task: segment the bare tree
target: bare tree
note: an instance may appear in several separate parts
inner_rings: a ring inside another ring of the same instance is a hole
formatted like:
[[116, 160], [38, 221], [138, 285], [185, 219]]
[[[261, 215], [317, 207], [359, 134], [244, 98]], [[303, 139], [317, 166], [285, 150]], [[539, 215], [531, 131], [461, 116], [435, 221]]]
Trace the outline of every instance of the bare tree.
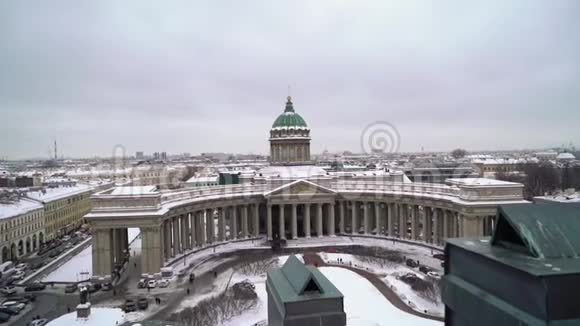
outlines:
[[451, 156], [455, 158], [456, 159], [462, 158], [466, 156], [467, 155], [467, 151], [465, 149], [457, 148], [458, 149], [454, 149], [451, 153]]

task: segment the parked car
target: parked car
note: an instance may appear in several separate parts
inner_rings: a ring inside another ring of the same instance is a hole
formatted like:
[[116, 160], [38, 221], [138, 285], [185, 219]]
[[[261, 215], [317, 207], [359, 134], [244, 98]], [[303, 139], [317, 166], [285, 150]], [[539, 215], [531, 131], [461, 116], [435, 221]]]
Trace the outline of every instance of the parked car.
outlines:
[[78, 285], [75, 283], [70, 283], [72, 284], [67, 284], [65, 287], [65, 293], [73, 293], [78, 290]]
[[2, 306], [7, 307], [8, 307], [17, 311], [18, 312], [19, 312], [25, 308], [27, 304], [14, 301], [7, 301], [2, 304]]
[[44, 261], [40, 261], [40, 262], [35, 263], [30, 266], [30, 269], [35, 270], [39, 269], [45, 265], [46, 263]]
[[441, 277], [441, 275], [439, 273], [431, 271], [427, 272], [427, 275], [432, 278], [436, 279], [440, 279]]
[[87, 285], [87, 289], [89, 293], [94, 293], [100, 290], [101, 289], [101, 285], [97, 283], [93, 284], [91, 284]]
[[137, 311], [137, 306], [135, 300], [131, 299], [126, 299], [124, 306], [124, 311], [127, 312], [132, 312]]
[[138, 288], [143, 288], [147, 287], [147, 280], [145, 279], [140, 279], [139, 283], [138, 284]]
[[1, 289], [0, 288], [0, 293], [1, 293], [6, 296], [8, 296], [16, 294], [17, 292], [16, 288], [13, 286], [8, 286]]
[[140, 310], [144, 310], [148, 308], [148, 302], [147, 298], [139, 298], [137, 302], [138, 307]]
[[433, 257], [440, 260], [445, 260], [445, 255], [443, 254], [434, 254]]
[[0, 306], [0, 313], [2, 313], [7, 314], [11, 316], [19, 314], [19, 312], [18, 310], [11, 307]]
[[427, 274], [432, 271], [431, 270], [429, 267], [425, 266], [420, 266], [419, 269], [419, 271], [425, 274]]
[[34, 320], [29, 323], [28, 326], [46, 326], [44, 325], [48, 324], [48, 319], [36, 319], [38, 320]]
[[9, 320], [11, 316], [9, 315], [4, 313], [0, 313], [0, 323], [3, 323], [9, 321]]
[[165, 279], [163, 279], [158, 282], [158, 287], [160, 288], [164, 288], [168, 287], [170, 283], [169, 280]]
[[40, 291], [44, 290], [46, 287], [46, 285], [41, 283], [31, 283], [33, 284], [26, 285], [24, 289], [25, 292]]
[[150, 288], [156, 288], [157, 286], [157, 281], [155, 280], [149, 280], [147, 284], [147, 287]]
[[18, 271], [11, 276], [13, 280], [20, 280], [24, 278], [25, 276], [25, 272], [23, 271]]
[[102, 286], [101, 290], [104, 291], [108, 291], [112, 290], [112, 284], [109, 282], [105, 282], [107, 283], [103, 283]]
[[177, 276], [180, 277], [184, 277], [186, 274], [185, 270], [180, 270], [177, 272]]
[[29, 268], [29, 264], [25, 263], [21, 263], [17, 265], [16, 266], [15, 268], [20, 271], [24, 271], [28, 269]]
[[412, 268], [414, 268], [420, 265], [419, 264], [416, 260], [411, 259], [407, 259], [406, 261], [406, 265]]
[[10, 301], [16, 301], [20, 303], [23, 303], [28, 304], [29, 302], [33, 302], [36, 300], [36, 296], [35, 295], [27, 294], [22, 294], [22, 295], [10, 297]]

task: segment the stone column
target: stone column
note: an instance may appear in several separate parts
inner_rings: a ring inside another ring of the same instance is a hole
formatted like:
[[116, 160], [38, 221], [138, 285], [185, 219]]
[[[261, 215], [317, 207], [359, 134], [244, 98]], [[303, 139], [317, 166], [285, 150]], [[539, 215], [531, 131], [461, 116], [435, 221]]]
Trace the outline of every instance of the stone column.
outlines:
[[285, 232], [285, 225], [284, 208], [284, 204], [279, 204], [279, 238], [282, 239], [286, 239]]
[[449, 221], [450, 219], [450, 215], [448, 210], [445, 210], [444, 209], [442, 219], [443, 217], [443, 240], [446, 241], [449, 237], [449, 231], [450, 225]]
[[406, 238], [407, 228], [408, 206], [405, 204], [399, 204], [399, 222], [398, 226], [399, 236], [402, 240]]
[[328, 232], [327, 232], [329, 236], [335, 236], [335, 203], [333, 202], [332, 201], [329, 205], [328, 224]]
[[185, 219], [185, 247], [187, 250], [191, 250], [192, 249], [191, 240], [191, 218], [190, 213], [187, 213], [184, 215]]
[[381, 235], [381, 216], [380, 212], [381, 210], [380, 203], [378, 202], [373, 202], [374, 208], [375, 221], [376, 235]]
[[191, 237], [191, 246], [192, 248], [196, 246], [197, 246], [197, 240], [199, 236], [199, 232], [198, 234], [197, 232], [199, 221], [197, 221], [197, 212], [191, 212], [191, 225], [190, 229]]
[[356, 201], [353, 201], [351, 211], [352, 209], [351, 224], [351, 233], [353, 234], [357, 234], [358, 232], [357, 224], [358, 214], [357, 205]]
[[166, 259], [170, 257], [171, 257], [171, 234], [170, 225], [168, 220], [163, 221], [164, 237], [164, 254]]
[[255, 203], [257, 204], [254, 204], [254, 208], [253, 225], [254, 225], [253, 229], [253, 233], [254, 237], [259, 237], [260, 232], [259, 215], [259, 203]]
[[427, 242], [429, 243], [433, 243], [433, 229], [432, 225], [433, 225], [432, 221], [434, 208], [430, 207], [428, 207], [425, 211], [425, 217], [426, 224], [425, 228], [427, 232]]
[[411, 239], [414, 240], [418, 240], [418, 227], [417, 222], [419, 210], [417, 205], [413, 205], [410, 207], [411, 219]]
[[323, 235], [323, 230], [322, 213], [323, 215], [322, 206], [323, 205], [322, 203], [318, 203], [317, 205], [316, 203], [317, 212], [316, 216], [317, 230], [317, 235], [318, 237], [322, 237]]
[[395, 203], [386, 203], [387, 207], [387, 224], [388, 234], [391, 238], [395, 236], [394, 227], [394, 222], [396, 218], [396, 210], [397, 208]]
[[307, 203], [308, 204], [304, 204], [305, 209], [304, 212], [305, 212], [304, 219], [304, 229], [306, 239], [311, 237], [311, 204]]
[[370, 221], [369, 216], [368, 203], [363, 201], [361, 205], [363, 209], [364, 233], [364, 234], [368, 235], [370, 232]]
[[207, 226], [206, 224], [207, 233], [208, 237], [207, 240], [210, 244], [215, 242], [215, 226], [214, 209], [212, 208], [206, 210], [206, 220]]
[[141, 272], [143, 273], [152, 274], [160, 272], [160, 268], [162, 267], [163, 263], [161, 251], [161, 229], [159, 225], [154, 227], [148, 227], [142, 229], [142, 243], [141, 266]]
[[186, 246], [187, 241], [186, 236], [187, 238], [187, 232], [186, 219], [187, 215], [185, 213], [184, 215], [180, 215], [179, 219], [180, 221], [180, 228], [181, 232], [180, 239], [180, 245], [181, 251], [179, 252], [185, 252], [187, 245]]
[[433, 223], [434, 225], [433, 229], [434, 233], [433, 238], [433, 243], [440, 245], [441, 243], [440, 229], [441, 217], [440, 209], [434, 207], [433, 212]]
[[207, 232], [206, 231], [206, 226], [207, 226], [205, 218], [205, 213], [202, 209], [199, 213], [199, 220], [198, 218], [199, 226], [199, 240], [200, 246], [205, 246], [207, 242], [206, 239]]
[[345, 206], [346, 202], [344, 201], [339, 201], [339, 232], [342, 234], [346, 233], [345, 232]]
[[429, 242], [430, 236], [428, 233], [428, 226], [427, 228], [428, 220], [428, 212], [429, 208], [424, 206], [421, 218], [422, 222], [422, 240], [425, 242]]
[[230, 234], [232, 239], [234, 240], [238, 238], [238, 232], [237, 213], [237, 206], [232, 206], [231, 209]]
[[172, 257], [173, 257], [179, 254], [179, 238], [178, 231], [179, 229], [177, 219], [174, 215], [171, 219], [173, 237], [172, 238], [172, 249], [173, 247], [172, 253]]
[[267, 228], [267, 236], [268, 240], [272, 240], [272, 205], [269, 203], [268, 202], [266, 206], [267, 208], [267, 222], [266, 220]]
[[242, 207], [241, 205], [242, 217], [242, 236], [245, 240], [246, 237], [247, 239], [249, 234], [248, 229], [248, 207], [247, 205], [243, 205]]
[[297, 205], [295, 204], [291, 204], [291, 213], [292, 211], [291, 218], [291, 225], [292, 239], [296, 239], [298, 238], [297, 231]]
[[92, 239], [92, 257], [93, 275], [102, 276], [111, 275], [112, 270], [113, 268], [112, 263], [111, 233], [110, 229], [95, 229]]
[[225, 225], [225, 212], [223, 207], [219, 207], [221, 208], [218, 208], [218, 240], [222, 242], [225, 241], [225, 236], [226, 232]]

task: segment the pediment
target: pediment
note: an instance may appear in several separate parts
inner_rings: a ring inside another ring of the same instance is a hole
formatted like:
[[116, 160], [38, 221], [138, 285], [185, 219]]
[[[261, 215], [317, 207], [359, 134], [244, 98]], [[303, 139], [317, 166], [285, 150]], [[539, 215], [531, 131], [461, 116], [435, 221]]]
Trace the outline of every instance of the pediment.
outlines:
[[271, 191], [264, 194], [265, 197], [279, 196], [298, 195], [296, 196], [305, 195], [334, 195], [337, 193], [330, 189], [309, 181], [301, 179], [279, 187]]

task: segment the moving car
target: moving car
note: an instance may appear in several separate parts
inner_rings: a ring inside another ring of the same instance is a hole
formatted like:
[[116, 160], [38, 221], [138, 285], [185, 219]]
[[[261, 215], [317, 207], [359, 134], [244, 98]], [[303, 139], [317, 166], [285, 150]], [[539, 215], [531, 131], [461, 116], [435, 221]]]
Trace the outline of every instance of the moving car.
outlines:
[[147, 282], [147, 287], [150, 288], [156, 288], [157, 286], [157, 281], [155, 280], [149, 280], [148, 284]]
[[26, 307], [26, 304], [14, 301], [7, 301], [2, 304], [2, 306], [7, 307], [8, 307], [17, 311], [18, 313]]
[[431, 273], [431, 269], [429, 267], [425, 266], [420, 266], [419, 269], [419, 271], [425, 274], [429, 273], [430, 271]]
[[24, 288], [25, 293], [26, 292], [39, 291], [46, 289], [46, 285], [41, 283], [33, 283], [28, 285]]
[[127, 312], [132, 312], [137, 311], [137, 306], [135, 300], [131, 299], [126, 299], [124, 306], [124, 311]]
[[148, 302], [147, 298], [139, 298], [137, 302], [138, 308], [142, 310], [144, 310], [148, 308]]
[[112, 284], [109, 282], [105, 282], [107, 283], [103, 283], [102, 286], [101, 290], [104, 291], [108, 291], [112, 290]]
[[441, 275], [439, 273], [431, 271], [427, 272], [427, 275], [432, 278], [436, 279], [440, 279], [441, 277]]
[[23, 271], [18, 271], [12, 275], [12, 279], [15, 280], [20, 280], [24, 278], [25, 276], [25, 272]]
[[145, 288], [147, 286], [147, 282], [146, 279], [140, 279], [139, 283], [138, 284], [138, 288]]

